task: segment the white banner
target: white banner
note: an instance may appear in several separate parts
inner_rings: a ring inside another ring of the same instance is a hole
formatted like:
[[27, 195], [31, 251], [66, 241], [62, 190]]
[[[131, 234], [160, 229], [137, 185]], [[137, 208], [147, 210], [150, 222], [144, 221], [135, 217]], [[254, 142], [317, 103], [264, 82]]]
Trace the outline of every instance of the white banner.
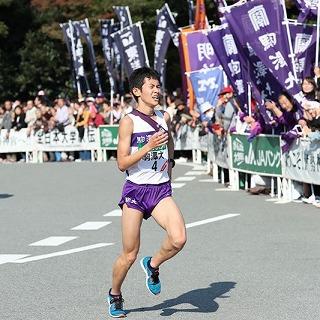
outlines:
[[320, 141], [314, 141], [312, 142], [308, 139], [300, 139], [291, 147], [290, 151], [282, 155], [283, 174], [285, 178], [287, 178], [298, 181], [313, 184], [320, 184]]

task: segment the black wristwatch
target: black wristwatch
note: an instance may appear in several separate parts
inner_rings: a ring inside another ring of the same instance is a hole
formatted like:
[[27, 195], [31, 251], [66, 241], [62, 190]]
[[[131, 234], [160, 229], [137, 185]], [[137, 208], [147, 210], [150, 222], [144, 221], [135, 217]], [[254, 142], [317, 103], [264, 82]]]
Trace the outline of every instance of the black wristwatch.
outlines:
[[175, 164], [175, 160], [173, 159], [169, 159], [169, 161], [171, 164], [172, 168], [174, 168]]

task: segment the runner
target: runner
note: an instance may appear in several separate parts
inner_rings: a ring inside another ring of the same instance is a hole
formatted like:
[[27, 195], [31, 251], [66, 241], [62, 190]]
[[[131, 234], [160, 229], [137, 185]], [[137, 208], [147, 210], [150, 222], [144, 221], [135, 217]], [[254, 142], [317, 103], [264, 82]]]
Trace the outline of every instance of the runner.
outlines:
[[151, 215], [155, 220], [167, 233], [159, 251], [152, 256], [147, 256], [141, 259], [140, 264], [146, 276], [146, 284], [148, 291], [155, 295], [159, 294], [161, 290], [161, 284], [159, 278], [159, 266], [163, 263], [177, 254], [183, 247], [186, 241], [186, 232], [184, 220], [180, 211], [172, 198], [171, 179], [171, 172], [175, 163], [173, 159], [174, 147], [170, 129], [170, 117], [168, 113], [156, 110], [155, 107], [159, 104], [160, 90], [159, 74], [152, 69], [144, 67], [136, 70], [132, 73], [129, 79], [130, 90], [137, 103], [137, 108], [127, 115], [120, 121], [117, 157], [118, 166], [121, 171], [126, 172], [126, 180], [119, 205], [122, 209], [122, 234], [123, 250], [121, 254], [116, 260], [113, 267], [112, 286], [108, 293], [109, 313], [111, 317], [125, 317], [121, 287], [128, 271], [136, 259], [140, 245], [140, 230], [143, 219], [148, 219]]

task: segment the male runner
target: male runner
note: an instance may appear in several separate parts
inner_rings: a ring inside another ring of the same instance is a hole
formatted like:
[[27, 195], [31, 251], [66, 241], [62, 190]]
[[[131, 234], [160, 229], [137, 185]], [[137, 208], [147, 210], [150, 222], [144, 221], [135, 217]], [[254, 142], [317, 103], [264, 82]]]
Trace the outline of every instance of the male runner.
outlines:
[[146, 287], [154, 295], [160, 294], [161, 286], [159, 278], [159, 267], [162, 263], [176, 255], [183, 247], [186, 241], [186, 233], [185, 224], [181, 212], [173, 200], [170, 180], [172, 168], [174, 164], [173, 156], [174, 148], [170, 130], [170, 117], [168, 113], [155, 110], [159, 102], [160, 88], [159, 76], [157, 72], [146, 67], [134, 70], [129, 79], [130, 90], [137, 103], [137, 107], [133, 112], [128, 114], [120, 121], [119, 130], [119, 139], [117, 153], [117, 160], [119, 169], [126, 172], [126, 180], [119, 205], [122, 209], [122, 235], [123, 249], [121, 254], [116, 260], [113, 267], [112, 287], [109, 291], [108, 300], [110, 317], [125, 317], [126, 313], [123, 309], [123, 301], [121, 291], [121, 287], [128, 271], [136, 259], [140, 244], [140, 230], [143, 219], [148, 219], [151, 215], [155, 220], [167, 233], [159, 251], [152, 256], [144, 257], [140, 262], [142, 268], [146, 275]]

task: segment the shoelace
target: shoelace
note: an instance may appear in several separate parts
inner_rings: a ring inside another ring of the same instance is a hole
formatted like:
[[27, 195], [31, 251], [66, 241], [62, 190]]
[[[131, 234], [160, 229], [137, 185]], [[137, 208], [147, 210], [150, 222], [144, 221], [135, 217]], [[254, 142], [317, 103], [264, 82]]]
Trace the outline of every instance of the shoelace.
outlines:
[[155, 270], [153, 273], [152, 271], [151, 278], [152, 282], [155, 284], [159, 283], [159, 269]]
[[116, 310], [122, 310], [123, 308], [123, 304], [124, 300], [120, 295], [119, 297], [115, 297], [111, 299], [110, 304], [114, 304]]

